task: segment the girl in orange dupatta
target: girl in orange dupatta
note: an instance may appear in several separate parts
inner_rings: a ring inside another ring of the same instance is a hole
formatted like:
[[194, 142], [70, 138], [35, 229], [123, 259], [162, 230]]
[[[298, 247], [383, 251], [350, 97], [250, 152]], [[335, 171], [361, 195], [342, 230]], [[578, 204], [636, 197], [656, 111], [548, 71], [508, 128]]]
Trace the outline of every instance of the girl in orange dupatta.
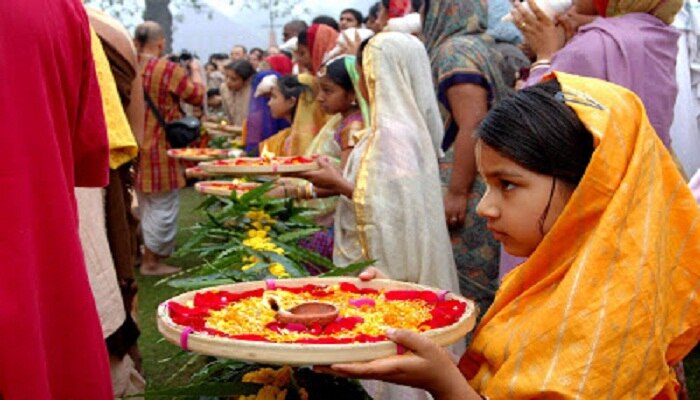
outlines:
[[671, 366], [683, 359], [697, 343], [700, 332], [700, 245], [700, 211], [667, 150], [653, 131], [640, 99], [627, 89], [595, 79], [556, 73], [554, 80], [529, 88], [504, 101], [487, 116], [478, 132], [477, 156], [479, 169], [489, 188], [477, 209], [489, 222], [489, 227], [510, 253], [530, 258], [506, 276], [494, 302], [482, 320], [468, 349], [457, 367], [446, 353], [421, 335], [406, 331], [391, 331], [387, 334], [413, 353], [362, 364], [334, 365], [332, 371], [348, 376], [391, 381], [428, 389], [437, 399], [626, 398], [676, 399], [679, 386]]

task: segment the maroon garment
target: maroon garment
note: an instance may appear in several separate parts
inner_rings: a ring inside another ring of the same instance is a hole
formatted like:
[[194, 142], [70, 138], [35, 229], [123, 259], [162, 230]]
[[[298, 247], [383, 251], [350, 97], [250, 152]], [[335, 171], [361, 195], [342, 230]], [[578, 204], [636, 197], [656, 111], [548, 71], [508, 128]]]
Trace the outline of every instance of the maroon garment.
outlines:
[[25, 399], [113, 399], [109, 365], [93, 297], [90, 290], [78, 233], [78, 220], [73, 186], [105, 186], [108, 180], [108, 147], [100, 94], [91, 53], [89, 27], [86, 15], [80, 0], [23, 0], [0, 2], [0, 75], [3, 79], [3, 93], [0, 97], [0, 123], [2, 127], [3, 153], [0, 159], [0, 288], [0, 395], [4, 400]]

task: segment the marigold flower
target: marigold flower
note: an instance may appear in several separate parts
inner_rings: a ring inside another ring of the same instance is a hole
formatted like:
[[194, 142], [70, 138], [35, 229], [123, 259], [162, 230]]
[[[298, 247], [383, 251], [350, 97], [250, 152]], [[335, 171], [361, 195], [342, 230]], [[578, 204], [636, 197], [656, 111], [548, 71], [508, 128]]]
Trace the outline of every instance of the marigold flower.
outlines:
[[290, 277], [285, 268], [282, 264], [278, 263], [273, 263], [269, 268], [270, 273], [276, 277], [279, 278], [286, 278]]

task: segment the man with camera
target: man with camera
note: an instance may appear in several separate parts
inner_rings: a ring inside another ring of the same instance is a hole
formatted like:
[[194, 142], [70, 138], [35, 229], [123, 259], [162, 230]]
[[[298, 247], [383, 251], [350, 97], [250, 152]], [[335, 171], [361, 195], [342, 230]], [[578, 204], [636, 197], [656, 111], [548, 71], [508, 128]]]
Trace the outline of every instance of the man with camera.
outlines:
[[156, 22], [146, 21], [135, 29], [135, 44], [138, 51], [144, 86], [144, 92], [158, 111], [159, 117], [151, 108], [146, 108], [145, 119], [144, 140], [141, 147], [136, 179], [136, 192], [138, 198], [145, 249], [140, 270], [143, 275], [164, 275], [178, 272], [178, 268], [166, 265], [160, 262], [174, 251], [179, 205], [179, 189], [185, 186], [185, 179], [178, 161], [167, 156], [167, 150], [170, 146], [167, 139], [164, 125], [159, 119], [169, 123], [183, 117], [180, 102], [197, 106], [202, 106], [205, 91], [199, 61], [191, 56], [184, 66], [161, 57], [165, 48], [165, 36], [161, 27]]

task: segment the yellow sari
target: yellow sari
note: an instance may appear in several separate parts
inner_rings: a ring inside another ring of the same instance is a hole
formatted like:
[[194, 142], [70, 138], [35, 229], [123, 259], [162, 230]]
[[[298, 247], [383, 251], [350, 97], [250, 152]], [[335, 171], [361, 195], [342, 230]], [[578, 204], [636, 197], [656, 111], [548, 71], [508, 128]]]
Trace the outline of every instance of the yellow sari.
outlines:
[[586, 173], [558, 220], [529, 259], [506, 276], [493, 304], [483, 319], [472, 344], [460, 363], [461, 370], [479, 393], [493, 399], [562, 399], [675, 398], [678, 384], [670, 366], [680, 361], [697, 343], [700, 332], [700, 211], [671, 157], [651, 127], [640, 99], [625, 88], [594, 79], [555, 73], [567, 101], [594, 136], [596, 148]]
[[106, 123], [110, 150], [109, 163], [111, 169], [115, 169], [135, 158], [138, 154], [138, 147], [122, 105], [117, 89], [116, 83], [111, 71], [110, 65], [99, 38], [91, 26], [91, 43], [94, 62], [98, 80], [102, 96], [103, 110]]

